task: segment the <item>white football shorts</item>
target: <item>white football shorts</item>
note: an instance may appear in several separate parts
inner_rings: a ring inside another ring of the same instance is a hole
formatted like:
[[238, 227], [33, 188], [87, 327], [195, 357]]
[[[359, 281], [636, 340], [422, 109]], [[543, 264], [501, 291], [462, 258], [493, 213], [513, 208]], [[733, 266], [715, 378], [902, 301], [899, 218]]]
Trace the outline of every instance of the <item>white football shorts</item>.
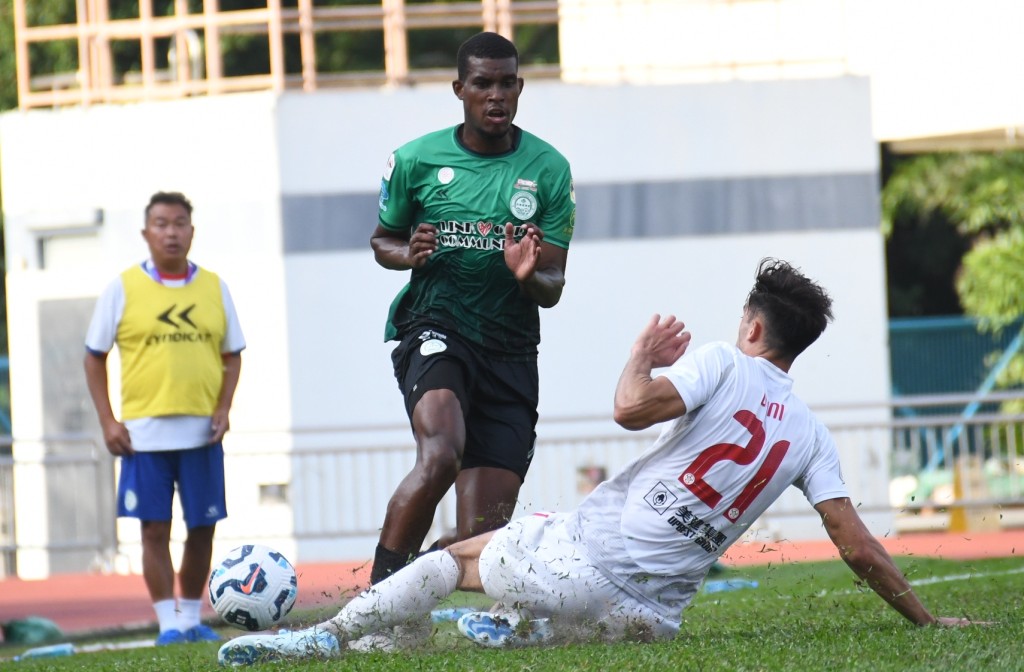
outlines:
[[503, 604], [505, 608], [523, 612], [531, 618], [551, 617], [555, 625], [567, 621], [582, 625], [593, 625], [614, 638], [640, 625], [656, 639], [671, 639], [678, 633], [680, 624], [666, 619], [612, 583], [591, 563], [582, 550], [570, 537], [566, 528], [566, 513], [536, 513], [515, 520], [496, 532], [481, 552], [479, 566], [482, 585], [487, 595]]

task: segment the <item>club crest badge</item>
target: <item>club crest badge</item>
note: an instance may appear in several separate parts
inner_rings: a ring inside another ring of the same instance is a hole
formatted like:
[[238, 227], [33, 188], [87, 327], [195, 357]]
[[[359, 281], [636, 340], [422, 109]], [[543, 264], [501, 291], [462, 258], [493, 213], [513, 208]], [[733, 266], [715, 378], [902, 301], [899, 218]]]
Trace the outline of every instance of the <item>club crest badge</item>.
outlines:
[[442, 167], [437, 174], [437, 178], [440, 183], [446, 185], [452, 182], [455, 176], [454, 170], [450, 167]]
[[512, 197], [510, 204], [511, 213], [518, 219], [525, 221], [531, 218], [536, 213], [538, 206], [538, 202], [536, 196], [532, 193], [528, 191], [517, 191]]
[[664, 514], [678, 499], [676, 495], [663, 483], [659, 481], [647, 494], [644, 499], [659, 515]]
[[447, 347], [443, 341], [435, 339], [431, 339], [422, 343], [420, 347], [420, 354], [423, 356], [428, 356], [445, 351]]

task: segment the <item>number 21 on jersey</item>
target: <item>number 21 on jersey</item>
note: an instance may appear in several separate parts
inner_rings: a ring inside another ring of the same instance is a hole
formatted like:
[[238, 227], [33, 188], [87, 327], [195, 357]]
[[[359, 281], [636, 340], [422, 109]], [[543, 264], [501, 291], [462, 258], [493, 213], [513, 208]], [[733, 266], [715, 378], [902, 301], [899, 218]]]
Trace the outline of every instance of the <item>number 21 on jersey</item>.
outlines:
[[[717, 463], [724, 460], [743, 466], [751, 464], [760, 455], [765, 443], [765, 433], [762, 421], [752, 411], [740, 410], [733, 417], [752, 435], [746, 446], [724, 443], [716, 444], [706, 449], [683, 471], [678, 480], [706, 505], [713, 509], [721, 502], [722, 494], [704, 480], [705, 474]], [[772, 445], [765, 460], [748, 481], [739, 495], [726, 510], [725, 516], [731, 521], [735, 522], [770, 481], [779, 467], [790, 445], [789, 441], [782, 440]]]

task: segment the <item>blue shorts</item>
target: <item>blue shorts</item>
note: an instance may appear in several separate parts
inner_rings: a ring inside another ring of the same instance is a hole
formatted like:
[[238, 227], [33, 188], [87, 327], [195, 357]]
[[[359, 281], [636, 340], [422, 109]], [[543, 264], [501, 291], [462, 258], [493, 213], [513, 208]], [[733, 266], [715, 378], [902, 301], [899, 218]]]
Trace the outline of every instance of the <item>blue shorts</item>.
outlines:
[[226, 507], [224, 473], [224, 456], [222, 444], [218, 443], [199, 448], [167, 451], [140, 452], [122, 457], [118, 489], [118, 516], [137, 518], [144, 521], [170, 521], [172, 517], [172, 503], [176, 485], [187, 529], [213, 525], [227, 516]]

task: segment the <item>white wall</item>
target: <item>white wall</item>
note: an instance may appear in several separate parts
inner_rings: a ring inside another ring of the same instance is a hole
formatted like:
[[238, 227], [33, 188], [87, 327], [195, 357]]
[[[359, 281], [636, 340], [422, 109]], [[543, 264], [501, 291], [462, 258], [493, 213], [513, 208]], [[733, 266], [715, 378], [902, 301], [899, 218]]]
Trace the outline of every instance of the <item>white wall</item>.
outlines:
[[1024, 88], [1018, 85], [1024, 48], [1018, 29], [1024, 20], [1024, 3], [1014, 0], [746, 0], [737, 3], [713, 0], [560, 0], [561, 64], [565, 81], [594, 84], [639, 84], [818, 77], [850, 75], [870, 77], [874, 135], [880, 141], [958, 134], [988, 129], [1024, 128]]

